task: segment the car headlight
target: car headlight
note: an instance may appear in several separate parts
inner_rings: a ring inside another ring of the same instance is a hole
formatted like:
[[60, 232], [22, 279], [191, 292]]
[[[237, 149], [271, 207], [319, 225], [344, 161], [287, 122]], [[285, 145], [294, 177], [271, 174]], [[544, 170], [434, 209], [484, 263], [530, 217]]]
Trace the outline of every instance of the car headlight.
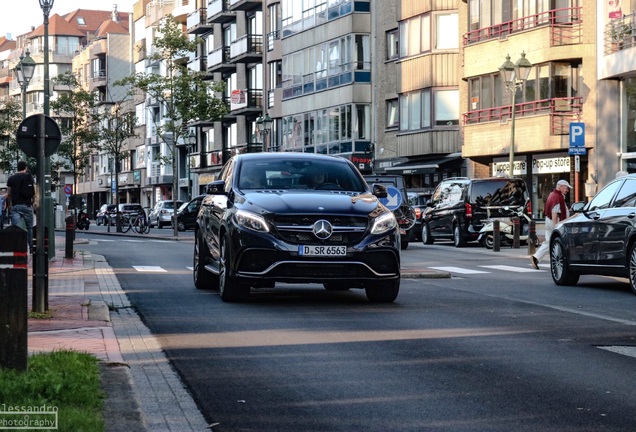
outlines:
[[393, 229], [397, 228], [397, 220], [392, 212], [388, 212], [381, 215], [374, 220], [371, 230], [371, 234], [382, 234]]
[[238, 210], [236, 214], [236, 221], [239, 226], [256, 231], [264, 232], [268, 232], [269, 228], [267, 223], [263, 217], [254, 213], [242, 210]]

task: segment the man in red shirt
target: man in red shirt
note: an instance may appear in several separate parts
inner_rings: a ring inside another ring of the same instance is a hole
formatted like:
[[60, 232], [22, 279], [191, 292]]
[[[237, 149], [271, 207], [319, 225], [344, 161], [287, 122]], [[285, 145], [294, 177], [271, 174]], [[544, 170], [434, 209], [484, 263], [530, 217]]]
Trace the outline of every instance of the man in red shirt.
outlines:
[[549, 252], [549, 242], [551, 234], [558, 222], [568, 217], [568, 210], [565, 200], [565, 196], [572, 187], [566, 180], [559, 180], [556, 185], [555, 189], [548, 196], [544, 210], [545, 216], [545, 237], [544, 241], [531, 257], [531, 261], [532, 265], [535, 269], [539, 269], [538, 262]]

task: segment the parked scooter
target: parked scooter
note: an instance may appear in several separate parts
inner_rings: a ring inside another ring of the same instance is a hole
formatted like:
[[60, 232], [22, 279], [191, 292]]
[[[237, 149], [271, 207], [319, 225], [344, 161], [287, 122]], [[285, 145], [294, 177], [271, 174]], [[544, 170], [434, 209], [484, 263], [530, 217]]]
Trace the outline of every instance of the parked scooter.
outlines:
[[[517, 216], [520, 221], [520, 227], [519, 240], [521, 244], [527, 244], [529, 233], [529, 224], [532, 219], [524, 212], [524, 207], [521, 206], [516, 209], [512, 209], [506, 206], [502, 209], [502, 213], [509, 213], [510, 217], [499, 218], [500, 246], [511, 246], [514, 241], [514, 225], [511, 217]], [[488, 220], [479, 232], [478, 240], [480, 244], [489, 249], [494, 248], [494, 220]], [[539, 242], [535, 234], [534, 240], [535, 246], [539, 246]]]
[[76, 226], [77, 226], [77, 229], [82, 230], [88, 230], [90, 225], [90, 219], [89, 221], [88, 215], [85, 211], [81, 211], [78, 215], [78, 218]]

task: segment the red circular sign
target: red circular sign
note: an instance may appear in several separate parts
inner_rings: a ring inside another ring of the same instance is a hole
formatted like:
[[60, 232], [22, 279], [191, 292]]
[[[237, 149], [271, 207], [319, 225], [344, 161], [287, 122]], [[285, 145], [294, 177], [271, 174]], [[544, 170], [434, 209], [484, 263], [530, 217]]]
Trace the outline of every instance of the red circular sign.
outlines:
[[64, 186], [64, 190], [65, 194], [69, 195], [72, 194], [72, 185], [68, 184]]

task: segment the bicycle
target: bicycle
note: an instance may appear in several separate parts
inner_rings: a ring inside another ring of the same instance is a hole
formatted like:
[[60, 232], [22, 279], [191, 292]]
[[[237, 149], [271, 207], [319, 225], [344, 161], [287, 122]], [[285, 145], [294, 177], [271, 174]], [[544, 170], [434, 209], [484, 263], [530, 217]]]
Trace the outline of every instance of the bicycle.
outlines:
[[141, 234], [148, 234], [150, 231], [150, 227], [148, 223], [147, 218], [144, 212], [139, 212], [137, 213], [128, 213], [122, 214], [122, 217], [124, 225], [122, 227], [122, 233], [127, 233], [132, 228], [136, 233]]

